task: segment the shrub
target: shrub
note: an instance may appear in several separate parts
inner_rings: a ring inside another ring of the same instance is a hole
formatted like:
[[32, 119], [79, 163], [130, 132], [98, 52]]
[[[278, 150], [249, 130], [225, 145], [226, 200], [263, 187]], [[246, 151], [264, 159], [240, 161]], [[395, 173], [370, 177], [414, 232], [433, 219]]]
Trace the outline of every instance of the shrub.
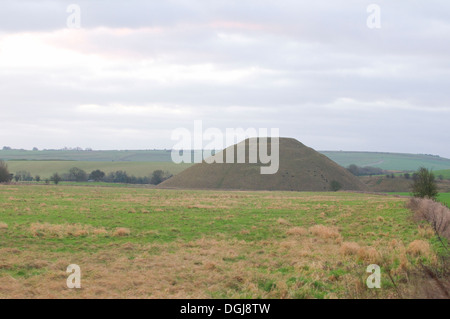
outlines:
[[408, 208], [414, 212], [414, 220], [419, 221], [424, 220], [429, 222], [435, 231], [440, 235], [450, 240], [450, 209], [442, 204], [434, 201], [430, 199], [411, 198], [407, 204], [407, 208]]
[[341, 189], [342, 187], [342, 185], [337, 181], [333, 180], [332, 182], [331, 180], [330, 187], [332, 191], [337, 191]]

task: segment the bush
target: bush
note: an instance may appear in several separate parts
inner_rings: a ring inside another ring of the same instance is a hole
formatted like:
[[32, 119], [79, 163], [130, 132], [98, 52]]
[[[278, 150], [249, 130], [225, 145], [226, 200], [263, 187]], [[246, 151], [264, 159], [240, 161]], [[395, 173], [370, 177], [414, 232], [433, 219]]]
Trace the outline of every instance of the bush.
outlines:
[[424, 220], [430, 223], [434, 230], [441, 236], [446, 238], [450, 240], [450, 209], [442, 204], [431, 199], [411, 198], [407, 204], [407, 208], [414, 212], [414, 217], [415, 221], [419, 221]]
[[342, 187], [342, 185], [337, 181], [333, 180], [332, 182], [331, 180], [330, 187], [332, 191], [337, 191], [341, 189]]

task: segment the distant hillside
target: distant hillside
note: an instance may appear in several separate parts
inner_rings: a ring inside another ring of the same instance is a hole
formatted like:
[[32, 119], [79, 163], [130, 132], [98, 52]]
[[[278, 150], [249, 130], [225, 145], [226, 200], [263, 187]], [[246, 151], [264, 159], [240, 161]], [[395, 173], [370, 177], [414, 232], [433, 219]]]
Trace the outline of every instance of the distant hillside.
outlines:
[[[106, 151], [86, 151], [64, 150], [42, 151], [0, 150], [0, 159], [9, 161], [13, 160], [32, 161], [30, 160], [47, 161], [53, 160], [64, 161], [110, 162], [171, 162], [171, 150], [128, 150], [120, 151], [116, 150]], [[362, 152], [332, 151], [320, 151], [325, 155], [340, 165], [346, 167], [351, 164], [355, 164], [359, 166], [369, 166], [378, 167], [387, 170], [417, 170], [421, 165], [434, 170], [450, 170], [450, 159], [427, 155], [392, 153]]]
[[[279, 169], [276, 174], [268, 175], [262, 175], [260, 171], [261, 163], [249, 164], [247, 155], [246, 163], [215, 163], [211, 164], [203, 163], [197, 164], [160, 184], [159, 187], [164, 188], [209, 189], [259, 190], [313, 191], [329, 191], [333, 181], [338, 182], [344, 190], [366, 190], [365, 185], [349, 172], [323, 155], [295, 140], [290, 138], [279, 138]], [[250, 145], [257, 147], [258, 140], [254, 138], [239, 143], [245, 143], [247, 151]], [[216, 157], [226, 158], [226, 154], [233, 148], [237, 149], [236, 144], [217, 154]]]
[[387, 170], [409, 170], [414, 171], [423, 166], [430, 169], [437, 170], [441, 170], [450, 169], [450, 159], [429, 155], [412, 154], [392, 153], [362, 152], [330, 151], [321, 151], [321, 153], [325, 155], [342, 166], [347, 167], [352, 164], [355, 164], [359, 166], [367, 166], [378, 167]]
[[74, 161], [90, 161], [109, 162], [113, 161], [120, 162], [171, 162], [171, 150], [124, 150], [88, 151], [66, 150], [47, 150], [37, 151], [15, 150], [0, 150], [0, 159], [7, 160], [40, 160], [45, 161], [54, 160], [65, 161], [63, 160]]

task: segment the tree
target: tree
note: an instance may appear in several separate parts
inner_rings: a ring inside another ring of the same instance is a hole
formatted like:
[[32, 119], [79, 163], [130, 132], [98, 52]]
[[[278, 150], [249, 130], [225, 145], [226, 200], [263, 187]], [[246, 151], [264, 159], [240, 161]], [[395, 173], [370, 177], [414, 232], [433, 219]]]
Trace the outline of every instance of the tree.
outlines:
[[74, 181], [79, 182], [87, 181], [88, 177], [87, 178], [87, 173], [83, 170], [79, 168], [75, 167], [74, 167], [70, 169], [68, 178], [70, 181]]
[[89, 178], [97, 182], [101, 181], [105, 177], [105, 173], [102, 171], [97, 169], [97, 170], [91, 172]]
[[54, 173], [51, 177], [50, 179], [56, 186], [62, 179], [58, 173]]
[[409, 173], [405, 173], [404, 175], [405, 179], [410, 179], [410, 174]]
[[32, 181], [33, 179], [30, 172], [26, 171], [17, 171], [15, 175], [15, 180], [18, 181]]
[[359, 172], [359, 169], [357, 165], [353, 164], [352, 164], [348, 166], [347, 169], [347, 170], [353, 174], [353, 175], [358, 176]]
[[36, 175], [35, 178], [36, 182], [40, 182], [41, 178], [39, 175]]
[[157, 185], [163, 182], [163, 178], [164, 172], [161, 170], [155, 170], [152, 174], [151, 180], [151, 184]]
[[422, 167], [413, 175], [413, 179], [412, 192], [414, 197], [429, 198], [435, 200], [438, 194], [437, 186], [435, 181], [435, 177], [431, 170]]
[[11, 175], [8, 170], [7, 164], [4, 161], [0, 160], [0, 183], [6, 183], [11, 181]]
[[171, 177], [172, 177], [172, 173], [171, 175], [168, 171], [165, 172], [161, 170], [155, 170], [152, 174], [152, 176], [150, 182], [152, 184], [157, 185], [161, 183]]

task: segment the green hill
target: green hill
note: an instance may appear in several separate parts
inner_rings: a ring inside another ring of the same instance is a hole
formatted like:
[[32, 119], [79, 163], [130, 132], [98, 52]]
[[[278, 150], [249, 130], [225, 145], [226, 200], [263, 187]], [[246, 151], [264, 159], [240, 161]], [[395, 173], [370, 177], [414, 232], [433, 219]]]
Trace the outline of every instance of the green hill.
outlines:
[[441, 170], [450, 169], [450, 159], [444, 158], [438, 156], [414, 154], [392, 153], [362, 152], [330, 151], [322, 151], [320, 152], [342, 166], [347, 167], [352, 164], [355, 164], [359, 166], [367, 166], [378, 167], [387, 170], [397, 170], [402, 171], [407, 170], [414, 171], [423, 166], [430, 169], [437, 170]]
[[[349, 172], [323, 155], [295, 140], [290, 138], [279, 138], [280, 167], [276, 174], [268, 175], [262, 175], [260, 170], [262, 163], [249, 164], [248, 155], [245, 164], [218, 163], [208, 164], [204, 162], [193, 166], [159, 185], [163, 188], [210, 189], [260, 190], [316, 191], [330, 191], [332, 181], [336, 181], [346, 190], [366, 190], [365, 185]], [[254, 138], [243, 141], [248, 151], [250, 145], [257, 146], [258, 140]], [[235, 144], [214, 156], [225, 156], [233, 148], [237, 149]]]

